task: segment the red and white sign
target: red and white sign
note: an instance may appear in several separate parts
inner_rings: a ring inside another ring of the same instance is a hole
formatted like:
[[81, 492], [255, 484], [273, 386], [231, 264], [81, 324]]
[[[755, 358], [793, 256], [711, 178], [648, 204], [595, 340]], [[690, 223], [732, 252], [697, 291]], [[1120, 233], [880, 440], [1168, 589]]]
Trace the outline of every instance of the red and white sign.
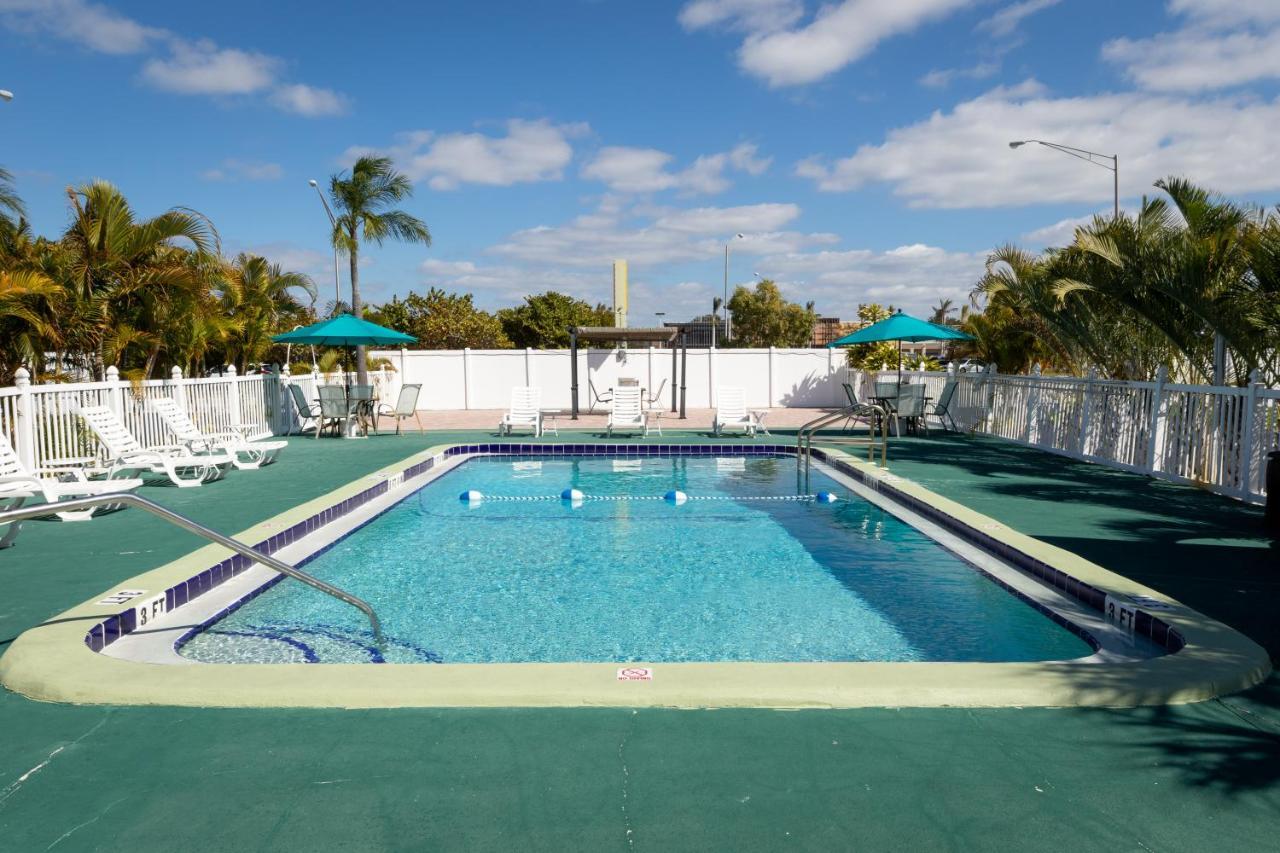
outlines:
[[622, 667], [617, 670], [617, 681], [653, 681], [653, 669], [648, 667]]

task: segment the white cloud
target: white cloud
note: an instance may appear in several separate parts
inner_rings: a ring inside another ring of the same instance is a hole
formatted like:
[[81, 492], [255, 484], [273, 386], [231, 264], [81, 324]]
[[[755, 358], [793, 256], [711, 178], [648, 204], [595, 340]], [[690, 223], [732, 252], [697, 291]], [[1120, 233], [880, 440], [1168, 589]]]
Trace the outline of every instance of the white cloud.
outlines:
[[1054, 246], [1059, 247], [1067, 245], [1073, 241], [1076, 230], [1092, 222], [1094, 215], [1066, 218], [1046, 226], [1033, 230], [1022, 235], [1022, 242], [1035, 247]]
[[1225, 193], [1280, 189], [1280, 151], [1274, 144], [1275, 129], [1280, 126], [1280, 102], [1241, 98], [1201, 100], [1126, 93], [1058, 99], [1047, 95], [1041, 86], [1030, 81], [1014, 88], [999, 88], [912, 125], [890, 130], [880, 145], [865, 145], [846, 158], [831, 161], [815, 156], [797, 164], [796, 174], [814, 180], [822, 191], [847, 191], [883, 181], [915, 207], [968, 208], [1072, 201], [1094, 203], [1111, 200], [1111, 175], [1073, 158], [1035, 145], [1010, 152], [1008, 140], [1038, 138], [1120, 156], [1121, 195], [1132, 197], [1149, 191], [1154, 180], [1176, 173]]
[[1205, 21], [1213, 22], [1219, 25], [1233, 25], [1245, 23], [1267, 23], [1280, 22], [1280, 5], [1272, 0], [1169, 0], [1168, 7], [1171, 14], [1182, 14]]
[[695, 0], [682, 7], [677, 19], [685, 29], [691, 31], [704, 28], [723, 26], [751, 33], [772, 32], [795, 24], [803, 16], [804, 6], [801, 0]]
[[348, 108], [348, 98], [330, 89], [313, 87], [303, 84], [286, 84], [277, 87], [270, 96], [270, 101], [284, 111], [308, 117], [332, 116], [344, 114]]
[[668, 153], [655, 149], [610, 146], [601, 149], [592, 160], [583, 167], [581, 176], [603, 182], [616, 192], [633, 192], [644, 193], [675, 189], [692, 194], [712, 194], [724, 191], [731, 185], [724, 173], [729, 169], [745, 172], [751, 175], [763, 174], [773, 159], [759, 157], [757, 146], [743, 142], [728, 152], [700, 156], [687, 168], [676, 173], [667, 169], [674, 158]]
[[283, 175], [283, 169], [279, 164], [270, 162], [243, 161], [236, 159], [225, 159], [218, 167], [204, 171], [201, 175], [203, 179], [211, 181], [226, 181], [241, 180], [256, 181], [279, 180]]
[[340, 114], [345, 111], [347, 98], [331, 90], [281, 82], [278, 74], [285, 63], [276, 57], [258, 52], [222, 47], [207, 39], [189, 40], [162, 28], [150, 27], [106, 7], [83, 0], [0, 0], [0, 24], [11, 30], [30, 35], [44, 34], [79, 44], [102, 53], [121, 55], [152, 53], [142, 66], [141, 78], [154, 87], [177, 94], [222, 96], [251, 95], [272, 90], [270, 102], [284, 111], [310, 117]]
[[738, 64], [744, 71], [763, 80], [772, 87], [802, 85], [822, 79], [869, 54], [882, 40], [912, 31], [925, 24], [942, 18], [963, 7], [971, 5], [976, 0], [849, 0], [821, 7], [807, 24], [797, 26], [800, 16], [794, 3], [753, 3], [735, 2], [694, 2], [681, 11], [681, 22], [689, 29], [723, 24], [747, 32], [738, 52]]
[[26, 33], [43, 32], [102, 53], [120, 55], [135, 54], [148, 49], [152, 41], [166, 36], [165, 30], [145, 26], [104, 6], [79, 0], [0, 0], [0, 22], [10, 30]]
[[924, 87], [942, 89], [948, 87], [952, 82], [958, 79], [966, 79], [977, 80], [989, 78], [999, 71], [1000, 65], [994, 62], [980, 62], [968, 68], [936, 69], [931, 71], [922, 76], [919, 81]]
[[1223, 32], [1193, 26], [1175, 32], [1158, 34], [1150, 38], [1134, 40], [1123, 38], [1111, 41], [1102, 48], [1104, 58], [1125, 68], [1125, 73], [1140, 86], [1153, 91], [1180, 92], [1199, 92], [1230, 87], [1259, 80], [1280, 78], [1280, 27], [1261, 32], [1246, 30]]
[[352, 160], [365, 153], [378, 152], [391, 156], [401, 170], [413, 180], [425, 180], [433, 190], [452, 190], [466, 183], [496, 186], [559, 180], [574, 154], [569, 139], [588, 132], [588, 125], [580, 123], [556, 125], [545, 119], [535, 121], [513, 119], [506, 121], [506, 136], [490, 136], [480, 133], [438, 133], [425, 130], [398, 134], [396, 144], [384, 149], [354, 146], [345, 152], [345, 159]]
[[192, 42], [176, 39], [170, 42], [170, 57], [151, 59], [143, 66], [142, 77], [158, 88], [182, 94], [233, 95], [251, 94], [266, 89], [274, 82], [281, 61], [263, 54], [219, 47], [211, 41], [203, 40]]
[[986, 33], [991, 36], [999, 38], [1011, 36], [1025, 18], [1058, 4], [1062, 0], [1023, 0], [1001, 9], [978, 24], [977, 29]]

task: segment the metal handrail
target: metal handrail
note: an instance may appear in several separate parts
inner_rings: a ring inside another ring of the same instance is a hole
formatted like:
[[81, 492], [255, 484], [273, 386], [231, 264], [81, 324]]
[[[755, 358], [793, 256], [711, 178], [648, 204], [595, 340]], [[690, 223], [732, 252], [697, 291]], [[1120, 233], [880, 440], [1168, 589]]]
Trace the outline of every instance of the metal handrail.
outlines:
[[216, 532], [188, 518], [138, 495], [123, 492], [96, 495], [0, 512], [0, 525], [108, 504], [121, 504], [139, 508], [186, 530], [247, 557], [275, 571], [300, 581], [361, 611], [369, 620], [379, 651], [385, 651], [381, 623], [373, 608], [365, 601], [313, 576], [241, 542]]
[[[846, 406], [834, 412], [829, 412], [802, 425], [797, 433], [797, 490], [807, 493], [809, 486], [810, 463], [813, 438], [818, 429], [842, 419], [870, 414], [874, 415], [881, 427], [880, 445], [881, 449], [881, 466], [887, 465], [887, 432], [886, 427], [888, 416], [885, 410], [877, 406], [861, 403]], [[874, 462], [875, 429], [872, 425], [869, 443], [869, 460]]]

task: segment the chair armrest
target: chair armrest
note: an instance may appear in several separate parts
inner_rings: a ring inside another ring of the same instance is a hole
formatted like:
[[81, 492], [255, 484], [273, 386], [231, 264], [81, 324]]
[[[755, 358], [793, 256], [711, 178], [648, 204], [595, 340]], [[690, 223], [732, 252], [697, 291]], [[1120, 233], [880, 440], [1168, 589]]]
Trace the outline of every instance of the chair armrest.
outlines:
[[31, 477], [26, 475], [18, 475], [16, 476], [0, 476], [0, 487], [5, 486], [28, 486], [36, 490], [42, 489], [42, 485], [38, 478]]

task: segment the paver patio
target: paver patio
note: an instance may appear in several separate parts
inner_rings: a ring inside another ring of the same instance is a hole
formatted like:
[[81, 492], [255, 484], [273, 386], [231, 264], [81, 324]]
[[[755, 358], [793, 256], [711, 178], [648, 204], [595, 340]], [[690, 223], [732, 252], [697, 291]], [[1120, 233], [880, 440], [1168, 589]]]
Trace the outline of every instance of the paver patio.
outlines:
[[[228, 710], [48, 705], [0, 693], [0, 850], [508, 849], [555, 850], [802, 849], [1271, 850], [1280, 829], [1280, 685], [1275, 677], [1249, 693], [1190, 706], [1131, 710], [998, 710], [710, 711], [552, 710], [445, 711]], [[1261, 511], [1194, 490], [1074, 462], [994, 440], [937, 436], [892, 441], [891, 465], [897, 472], [1018, 528], [1150, 584], [1247, 633], [1280, 657], [1280, 629], [1274, 620], [1280, 548], [1262, 535]], [[0, 650], [23, 630], [118, 582], [194, 548], [197, 540], [135, 510], [76, 526], [31, 522], [10, 551], [1, 552]], [[296, 439], [277, 465], [195, 490], [147, 489], [145, 494], [225, 532], [233, 532], [431, 444], [493, 435], [490, 428], [348, 441]], [[702, 434], [668, 432], [669, 440], [706, 440]]]

